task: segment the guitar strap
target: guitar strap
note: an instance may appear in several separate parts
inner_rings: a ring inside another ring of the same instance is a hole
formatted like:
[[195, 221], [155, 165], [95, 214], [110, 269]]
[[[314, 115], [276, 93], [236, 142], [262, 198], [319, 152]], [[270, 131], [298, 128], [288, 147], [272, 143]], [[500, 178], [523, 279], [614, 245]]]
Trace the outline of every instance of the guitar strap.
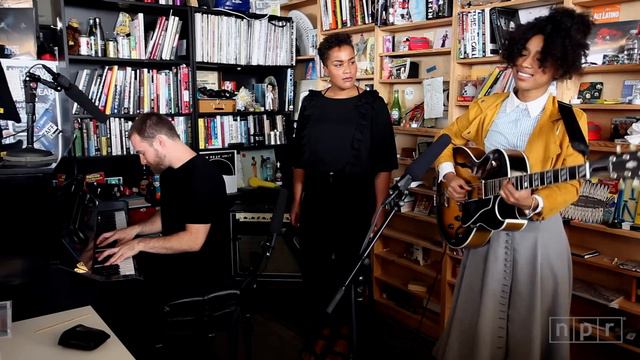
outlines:
[[589, 147], [575, 115], [572, 105], [558, 100], [557, 102], [559, 110], [572, 147], [586, 158], [589, 153]]

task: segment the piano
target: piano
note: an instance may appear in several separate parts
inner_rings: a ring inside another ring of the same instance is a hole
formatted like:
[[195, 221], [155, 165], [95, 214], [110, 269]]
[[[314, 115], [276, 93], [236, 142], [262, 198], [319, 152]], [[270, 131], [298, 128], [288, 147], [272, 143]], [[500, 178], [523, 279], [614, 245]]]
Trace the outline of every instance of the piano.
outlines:
[[63, 238], [65, 244], [74, 257], [75, 263], [72, 267], [75, 272], [84, 274], [98, 280], [117, 280], [131, 278], [139, 278], [133, 258], [128, 258], [118, 264], [110, 265], [103, 265], [108, 259], [98, 261], [97, 256], [103, 251], [117, 244], [113, 243], [99, 249], [96, 245], [96, 241], [103, 233], [127, 227], [127, 216], [128, 206], [126, 201], [100, 201], [87, 194], [82, 194], [72, 212], [71, 226]]

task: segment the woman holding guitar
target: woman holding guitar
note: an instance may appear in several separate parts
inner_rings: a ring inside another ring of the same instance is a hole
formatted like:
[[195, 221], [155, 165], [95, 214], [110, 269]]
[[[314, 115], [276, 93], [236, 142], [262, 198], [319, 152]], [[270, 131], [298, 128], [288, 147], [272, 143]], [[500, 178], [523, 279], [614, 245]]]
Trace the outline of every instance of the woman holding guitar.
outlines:
[[[569, 359], [569, 347], [567, 343], [550, 342], [549, 317], [569, 317], [572, 275], [570, 250], [559, 212], [578, 198], [580, 185], [578, 180], [544, 186], [533, 192], [529, 189], [521, 190], [507, 180], [499, 188], [499, 194], [504, 202], [517, 207], [523, 219], [531, 220], [522, 231], [495, 231], [486, 246], [465, 251], [449, 320], [435, 352], [439, 359]], [[560, 114], [556, 98], [550, 92], [552, 81], [569, 78], [581, 70], [581, 62], [589, 47], [586, 39], [591, 29], [591, 22], [588, 16], [567, 8], [556, 7], [548, 15], [518, 26], [510, 35], [501, 56], [512, 68], [515, 84], [513, 92], [496, 94], [474, 101], [468, 111], [442, 132], [452, 137], [452, 146], [473, 144], [488, 152], [494, 149], [513, 149], [522, 151], [526, 154], [531, 172], [582, 164], [585, 158], [572, 148]], [[451, 145], [437, 160], [438, 171], [448, 197], [463, 202], [472, 188], [455, 172], [453, 150]], [[586, 116], [581, 110], [574, 110], [583, 134], [587, 132]]]

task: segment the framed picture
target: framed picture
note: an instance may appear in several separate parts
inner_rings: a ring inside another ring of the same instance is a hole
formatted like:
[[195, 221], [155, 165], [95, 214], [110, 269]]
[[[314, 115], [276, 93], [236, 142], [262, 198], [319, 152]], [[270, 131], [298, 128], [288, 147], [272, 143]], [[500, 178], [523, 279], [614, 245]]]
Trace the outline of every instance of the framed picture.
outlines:
[[383, 40], [383, 52], [393, 52], [394, 46], [394, 36], [392, 35], [384, 35]]
[[33, 1], [3, 0], [0, 3], [1, 12], [0, 10], [0, 44], [4, 45], [5, 49], [2, 58], [24, 59], [33, 60], [37, 59], [37, 41], [36, 36], [39, 32]]
[[437, 30], [436, 33], [434, 45], [434, 48], [451, 48], [451, 34], [452, 32], [450, 27], [446, 28], [442, 28]]
[[236, 165], [236, 150], [218, 150], [214, 151], [203, 151], [199, 153], [215, 165], [217, 170], [221, 173], [224, 179], [227, 193], [236, 193], [238, 187]]
[[267, 111], [278, 111], [278, 101], [279, 103], [278, 94], [278, 88], [276, 79], [272, 76], [268, 76], [264, 81], [265, 85], [264, 102], [264, 109]]

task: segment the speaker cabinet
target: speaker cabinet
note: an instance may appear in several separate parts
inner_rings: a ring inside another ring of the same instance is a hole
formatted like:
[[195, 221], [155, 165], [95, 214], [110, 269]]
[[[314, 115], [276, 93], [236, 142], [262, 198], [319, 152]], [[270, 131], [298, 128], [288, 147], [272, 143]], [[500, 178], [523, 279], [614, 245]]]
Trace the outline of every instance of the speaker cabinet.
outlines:
[[[259, 271], [258, 280], [285, 281], [302, 281], [299, 263], [299, 243], [294, 235], [290, 221], [289, 214], [285, 214], [282, 228], [276, 239], [274, 248], [269, 258], [265, 259], [266, 243], [271, 241], [272, 237], [270, 231], [271, 213], [231, 212], [231, 243], [232, 275], [234, 279], [243, 279], [249, 276], [253, 271]], [[266, 260], [266, 267], [263, 266]]]

